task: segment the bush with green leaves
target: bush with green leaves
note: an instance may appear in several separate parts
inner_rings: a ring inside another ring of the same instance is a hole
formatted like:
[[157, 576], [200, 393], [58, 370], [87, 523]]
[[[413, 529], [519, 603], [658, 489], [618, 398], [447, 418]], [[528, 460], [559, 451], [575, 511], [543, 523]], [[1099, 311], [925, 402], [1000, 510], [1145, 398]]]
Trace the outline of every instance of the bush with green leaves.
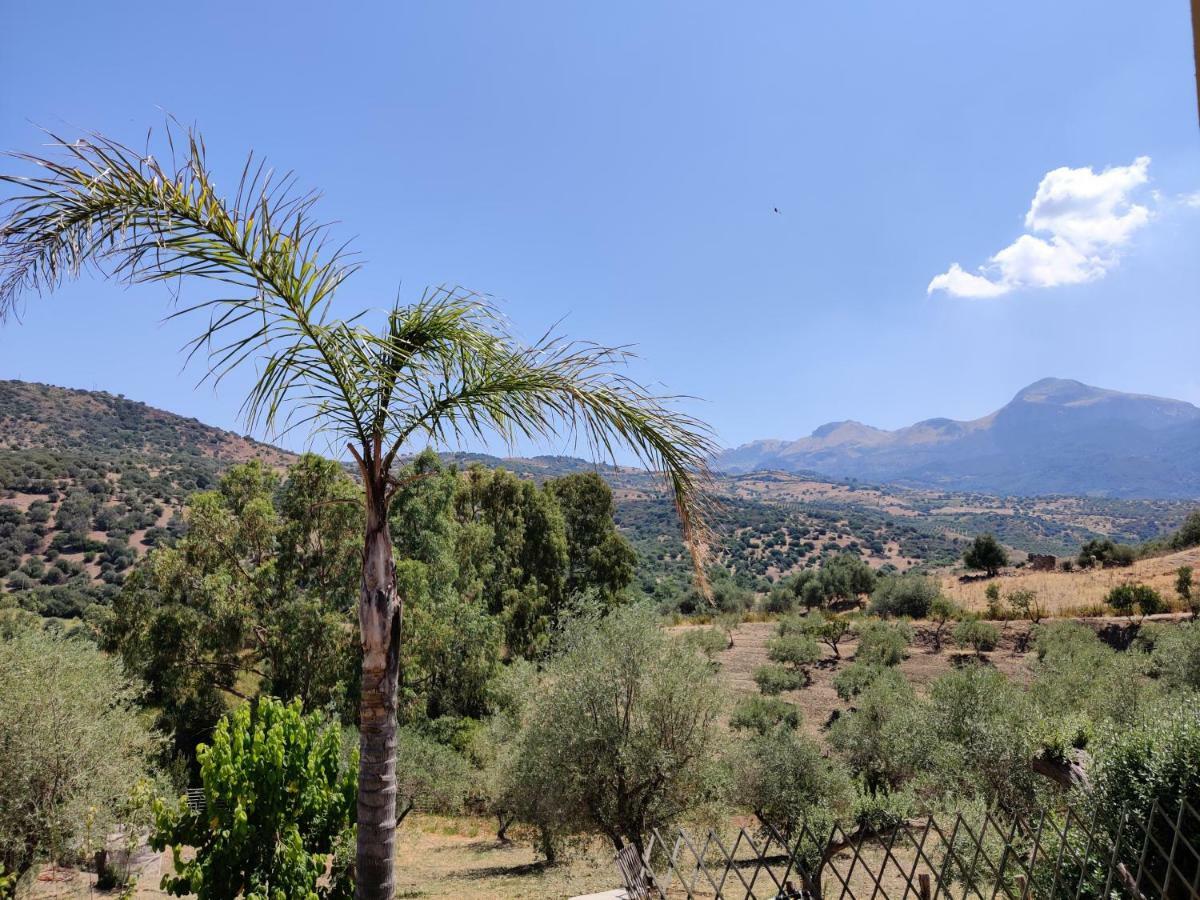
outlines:
[[1144, 616], [1163, 612], [1167, 607], [1160, 594], [1150, 586], [1139, 583], [1126, 583], [1113, 587], [1106, 596], [1105, 601], [1116, 613], [1132, 617], [1137, 612]]
[[1177, 692], [1193, 691], [1200, 693], [1200, 623], [1193, 622], [1144, 626], [1138, 638], [1147, 638], [1151, 646], [1150, 657], [1150, 671], [1168, 691]]
[[562, 637], [559, 653], [550, 660], [522, 715], [507, 792], [519, 818], [541, 828], [551, 827], [562, 833], [597, 831], [619, 848], [629, 843], [641, 848], [649, 829], [668, 826], [682, 815], [716, 800], [722, 792], [722, 770], [716, 755], [719, 737], [717, 720], [723, 706], [723, 692], [710, 664], [690, 646], [662, 632], [653, 611], [642, 606], [621, 607], [598, 621], [585, 618], [569, 624]]
[[1177, 571], [1176, 575], [1175, 590], [1180, 599], [1191, 611], [1194, 617], [1200, 617], [1200, 592], [1195, 592], [1193, 584], [1193, 566], [1181, 566]]
[[1200, 509], [1192, 512], [1170, 538], [1169, 545], [1173, 550], [1183, 550], [1200, 545]]
[[1036, 625], [1046, 616], [1045, 606], [1039, 601], [1036, 591], [1029, 589], [1019, 589], [1010, 592], [1007, 598], [1008, 604], [1014, 618], [1026, 619]]
[[801, 634], [805, 634], [826, 645], [832, 650], [835, 659], [841, 659], [840, 646], [841, 642], [853, 635], [853, 621], [845, 616], [815, 611], [797, 621], [796, 628]]
[[1092, 661], [1097, 653], [1101, 653], [1108, 649], [1101, 641], [1094, 630], [1081, 622], [1063, 619], [1048, 621], [1034, 629], [1034, 649], [1039, 662], [1067, 657], [1083, 656]]
[[[508, 842], [508, 828], [523, 811], [526, 821], [536, 824], [538, 820], [536, 786], [529, 784], [527, 779], [538, 774], [521, 767], [519, 738], [539, 687], [539, 676], [535, 664], [523, 659], [517, 659], [501, 669], [489, 684], [489, 705], [493, 712], [472, 735], [469, 756], [474, 767], [471, 794], [487, 813], [497, 818], [497, 841]], [[554, 822], [550, 820], [541, 844], [549, 857], [558, 849], [554, 837]]]
[[890, 668], [874, 662], [860, 661], [856, 660], [836, 673], [833, 679], [833, 686], [839, 698], [846, 702], [850, 702]]
[[1037, 746], [1030, 725], [1036, 718], [1029, 697], [1018, 685], [990, 666], [971, 663], [941, 676], [930, 686], [927, 728], [937, 739], [937, 747], [931, 752], [930, 765], [934, 784], [940, 791], [965, 801], [974, 797], [989, 802], [1002, 802], [1012, 811], [1029, 810], [1035, 799], [1035, 776], [1029, 765]]
[[803, 822], [819, 833], [824, 820], [832, 813], [846, 810], [852, 796], [850, 781], [842, 767], [824, 757], [818, 744], [788, 728], [776, 728], [762, 734], [757, 734], [740, 744], [732, 759], [736, 795], [740, 803], [750, 808], [761, 821], [779, 835], [790, 841], [796, 837]]
[[791, 611], [798, 603], [808, 609], [823, 607], [838, 601], [849, 601], [870, 593], [876, 588], [876, 575], [867, 563], [855, 553], [840, 553], [817, 569], [807, 569], [779, 581], [772, 589], [767, 598], [768, 611], [779, 612]]
[[767, 656], [773, 663], [755, 670], [754, 678], [763, 694], [772, 695], [805, 687], [810, 681], [809, 669], [821, 659], [822, 653], [819, 644], [805, 629], [804, 619], [797, 617], [789, 617], [780, 621], [777, 627], [777, 634], [767, 641]]
[[735, 706], [730, 719], [730, 727], [739, 731], [749, 731], [762, 735], [782, 727], [788, 730], [795, 730], [801, 724], [801, 712], [795, 705], [773, 696], [752, 695], [743, 699]]
[[1005, 617], [1005, 612], [1001, 605], [1001, 592], [1000, 585], [996, 583], [991, 583], [985, 588], [986, 610], [987, 614], [986, 617], [990, 620], [997, 620]]
[[465, 758], [449, 746], [432, 739], [410, 727], [401, 727], [397, 733], [397, 781], [396, 817], [399, 825], [415, 808], [445, 814], [455, 814], [462, 811], [470, 785], [469, 768]]
[[[349, 843], [355, 819], [357, 787], [357, 758], [345, 759], [338, 727], [316, 714], [304, 715], [299, 701], [286, 704], [266, 696], [255, 703], [243, 705], [217, 723], [211, 743], [197, 748], [205, 808], [159, 803], [151, 844], [159, 852], [170, 846], [174, 856], [173, 872], [163, 877], [163, 888], [175, 896], [195, 895], [200, 900], [220, 900], [240, 896], [253, 900], [275, 900], [286, 897], [350, 898], [353, 889], [349, 871], [339, 869], [327, 883], [317, 885], [338, 845]], [[194, 855], [185, 858], [184, 848], [194, 848]]]
[[14, 610], [0, 610], [0, 864], [13, 880], [21, 879], [36, 862], [51, 856], [64, 857], [85, 849], [89, 822], [92, 836], [105, 835], [118, 824], [129, 824], [135, 811], [132, 795], [138, 785], [154, 777], [153, 761], [161, 749], [160, 741], [148, 731], [138, 703], [144, 688], [124, 674], [118, 661], [99, 652], [91, 642], [42, 625], [33, 615]]
[[887, 667], [899, 665], [907, 655], [907, 649], [913, 638], [912, 628], [907, 621], [864, 620], [857, 628], [859, 641], [855, 655], [855, 660], [866, 664]]
[[921, 619], [928, 615], [933, 603], [940, 596], [940, 588], [935, 580], [926, 576], [909, 574], [887, 576], [881, 579], [872, 595], [870, 612], [881, 617], [902, 617]]
[[1118, 544], [1109, 538], [1095, 538], [1086, 542], [1081, 548], [1076, 561], [1080, 568], [1091, 568], [1097, 566], [1106, 567], [1125, 567], [1133, 564], [1137, 557], [1137, 552], [1134, 547], [1123, 544]]
[[1000, 640], [1000, 632], [996, 625], [974, 616], [966, 617], [956, 625], [953, 632], [955, 642], [961, 648], [970, 648], [978, 654], [994, 650]]
[[727, 632], [718, 627], [700, 627], [698, 628], [691, 628], [682, 633], [680, 639], [690, 644], [707, 659], [715, 664], [718, 655], [729, 648], [729, 637]]
[[870, 794], [892, 791], [910, 781], [927, 768], [931, 741], [934, 735], [925, 725], [927, 714], [925, 705], [917, 696], [911, 685], [895, 671], [877, 667], [868, 670], [872, 676], [863, 686], [854, 703], [854, 708], [838, 717], [828, 732], [830, 743]]
[[990, 532], [975, 537], [972, 543], [964, 553], [963, 562], [968, 569], [981, 570], [985, 572], [988, 577], [994, 577], [1000, 569], [1008, 564], [1008, 558], [1007, 553], [997, 539]]
[[[1163, 704], [1132, 726], [1110, 725], [1102, 729], [1095, 741], [1092, 800], [1100, 823], [1114, 835], [1124, 813], [1137, 821], [1146, 821], [1156, 800], [1166, 815], [1156, 816], [1150, 839], [1168, 849], [1176, 836], [1170, 823], [1181, 802], [1186, 800], [1195, 809], [1200, 809], [1200, 727], [1200, 698], [1193, 695], [1180, 701]], [[1198, 865], [1196, 858], [1181, 853], [1176, 856], [1185, 882], [1196, 876]], [[1125, 864], [1137, 867], [1141, 841], [1127, 841]]]
[[1144, 676], [1151, 661], [1140, 643], [1124, 652], [1117, 652], [1101, 641], [1093, 629], [1082, 623], [1063, 620], [1050, 620], [1034, 628], [1035, 661], [1033, 665], [1034, 680], [1030, 688], [1031, 698], [1052, 730], [1058, 727], [1053, 720], [1082, 717], [1093, 726], [1106, 722], [1132, 723], [1158, 701], [1162, 686]]

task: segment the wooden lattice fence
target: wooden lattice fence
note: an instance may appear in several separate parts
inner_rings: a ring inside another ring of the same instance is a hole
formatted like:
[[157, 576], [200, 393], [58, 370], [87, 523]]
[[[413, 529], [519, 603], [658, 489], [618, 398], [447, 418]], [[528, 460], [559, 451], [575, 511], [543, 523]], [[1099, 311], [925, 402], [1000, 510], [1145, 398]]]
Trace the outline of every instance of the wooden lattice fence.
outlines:
[[680, 829], [665, 836], [656, 831], [645, 848], [643, 885], [626, 884], [635, 896], [735, 900], [901, 900], [905, 899], [1052, 900], [1076, 898], [1124, 898], [1128, 900], [1195, 900], [1200, 897], [1200, 813], [1187, 803], [1154, 806], [1147, 815], [1125, 814], [1113, 821], [1070, 807], [1022, 817], [989, 810], [912, 820], [887, 828], [869, 830], [803, 823], [787, 838], [764, 826], [723, 836], [712, 830], [700, 838]]

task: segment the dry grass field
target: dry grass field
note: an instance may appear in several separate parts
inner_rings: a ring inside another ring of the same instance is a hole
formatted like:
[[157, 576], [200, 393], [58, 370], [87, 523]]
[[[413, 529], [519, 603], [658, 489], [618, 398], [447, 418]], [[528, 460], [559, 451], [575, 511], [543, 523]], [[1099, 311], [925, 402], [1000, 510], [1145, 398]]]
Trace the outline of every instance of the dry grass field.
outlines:
[[[619, 882], [610, 847], [599, 840], [575, 847], [564, 862], [549, 868], [536, 857], [529, 840], [503, 844], [495, 840], [493, 820], [466, 816], [454, 818], [413, 813], [400, 827], [398, 853], [396, 898], [496, 900], [552, 900], [615, 888]], [[38, 900], [96, 900], [122, 897], [121, 891], [99, 891], [93, 887], [94, 875], [72, 869], [45, 868], [30, 895]], [[162, 872], [171, 865], [169, 853], [144, 859], [133, 897], [138, 900], [167, 897], [159, 888]]]
[[1014, 570], [991, 580], [980, 579], [963, 581], [956, 575], [948, 574], [942, 576], [942, 591], [970, 610], [981, 612], [986, 609], [985, 591], [990, 583], [998, 583], [1003, 597], [1019, 589], [1034, 590], [1049, 615], [1093, 615], [1104, 607], [1105, 596], [1114, 586], [1129, 582], [1141, 582], [1154, 588], [1169, 602], [1181, 609], [1174, 587], [1177, 570], [1182, 566], [1193, 566], [1200, 575], [1200, 547], [1167, 555], [1140, 560], [1128, 567], [1120, 568], [1046, 572]]

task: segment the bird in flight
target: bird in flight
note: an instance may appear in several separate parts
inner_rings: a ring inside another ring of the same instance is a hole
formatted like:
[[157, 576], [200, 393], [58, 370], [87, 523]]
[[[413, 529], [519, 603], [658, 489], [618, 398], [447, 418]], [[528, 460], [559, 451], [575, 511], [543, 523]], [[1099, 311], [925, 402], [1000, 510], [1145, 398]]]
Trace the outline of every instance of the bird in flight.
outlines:
[[780, 211], [778, 207], [774, 207], [774, 213], [779, 214], [780, 214]]

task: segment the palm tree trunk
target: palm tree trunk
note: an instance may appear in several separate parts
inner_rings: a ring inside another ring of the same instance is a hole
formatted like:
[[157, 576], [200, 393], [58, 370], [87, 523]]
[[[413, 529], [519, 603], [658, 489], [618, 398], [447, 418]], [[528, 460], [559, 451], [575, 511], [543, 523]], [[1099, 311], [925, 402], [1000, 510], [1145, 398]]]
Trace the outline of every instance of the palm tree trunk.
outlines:
[[356, 886], [356, 900], [391, 900], [394, 892], [394, 863], [396, 828], [396, 706], [402, 605], [396, 589], [392, 547], [388, 528], [385, 484], [367, 484], [367, 520], [359, 610], [363, 654], [360, 710], [360, 754], [357, 811]]

